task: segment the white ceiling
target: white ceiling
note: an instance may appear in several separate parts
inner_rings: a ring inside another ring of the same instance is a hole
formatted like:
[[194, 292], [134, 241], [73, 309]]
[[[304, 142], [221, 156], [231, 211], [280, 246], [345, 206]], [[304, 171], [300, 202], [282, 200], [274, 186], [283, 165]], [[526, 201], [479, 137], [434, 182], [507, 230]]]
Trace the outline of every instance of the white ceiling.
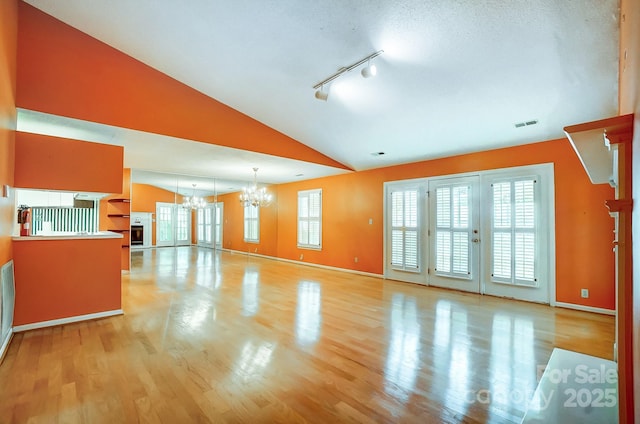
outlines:
[[[564, 126], [617, 115], [618, 45], [618, 0], [528, 1], [498, 0], [336, 0], [317, 2], [294, 0], [192, 0], [188, 2], [173, 0], [25, 0], [41, 10], [354, 169], [361, 170], [563, 137]], [[122, 142], [116, 139], [123, 134], [107, 126], [94, 126], [91, 131], [106, 131], [111, 142], [123, 144], [129, 167], [237, 181], [239, 168], [251, 180], [253, 166], [260, 166], [259, 179], [273, 166], [281, 167], [283, 176], [270, 175], [265, 181], [283, 182], [334, 174], [344, 171], [295, 161], [263, 162], [266, 156], [229, 149], [216, 150], [220, 163], [234, 163], [234, 172], [205, 166], [202, 158], [206, 148], [194, 142], [165, 139], [165, 149], [151, 159], [143, 141]], [[385, 53], [374, 60], [379, 72], [376, 78], [362, 79], [357, 69], [332, 82], [327, 103], [315, 99], [312, 86], [339, 70], [382, 48]], [[188, 165], [184, 169], [170, 168], [160, 154]], [[537, 119], [538, 124], [516, 128], [514, 124]]]

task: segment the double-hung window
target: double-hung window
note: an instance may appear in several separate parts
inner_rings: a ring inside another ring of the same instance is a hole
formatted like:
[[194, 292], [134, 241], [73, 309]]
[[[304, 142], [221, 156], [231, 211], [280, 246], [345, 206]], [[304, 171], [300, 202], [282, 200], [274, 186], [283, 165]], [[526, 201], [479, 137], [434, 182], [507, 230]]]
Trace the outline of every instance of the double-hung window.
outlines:
[[259, 214], [260, 208], [256, 206], [248, 205], [244, 205], [244, 241], [246, 242], [259, 243]]
[[320, 249], [322, 236], [322, 189], [315, 189], [298, 192], [298, 238], [297, 247], [304, 248]]

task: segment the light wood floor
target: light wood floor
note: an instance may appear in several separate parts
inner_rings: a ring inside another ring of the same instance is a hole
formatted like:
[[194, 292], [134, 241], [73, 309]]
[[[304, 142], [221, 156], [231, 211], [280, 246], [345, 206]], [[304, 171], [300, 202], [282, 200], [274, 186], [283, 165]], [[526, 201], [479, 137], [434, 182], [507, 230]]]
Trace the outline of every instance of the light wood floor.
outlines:
[[519, 423], [537, 383], [537, 366], [546, 364], [554, 346], [610, 359], [615, 324], [612, 317], [419, 286], [194, 247], [133, 251], [131, 274], [123, 276], [123, 316], [15, 334], [0, 371], [0, 423], [124, 423], [147, 422], [281, 423], [394, 422], [444, 423]]

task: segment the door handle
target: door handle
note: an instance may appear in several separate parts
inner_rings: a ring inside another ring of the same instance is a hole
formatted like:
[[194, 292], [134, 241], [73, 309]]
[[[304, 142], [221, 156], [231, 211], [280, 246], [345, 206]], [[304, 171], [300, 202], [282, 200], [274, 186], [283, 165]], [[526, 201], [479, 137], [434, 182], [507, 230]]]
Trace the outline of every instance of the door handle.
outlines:
[[473, 241], [471, 242], [475, 243], [479, 243], [481, 241], [477, 238], [475, 238], [471, 240]]

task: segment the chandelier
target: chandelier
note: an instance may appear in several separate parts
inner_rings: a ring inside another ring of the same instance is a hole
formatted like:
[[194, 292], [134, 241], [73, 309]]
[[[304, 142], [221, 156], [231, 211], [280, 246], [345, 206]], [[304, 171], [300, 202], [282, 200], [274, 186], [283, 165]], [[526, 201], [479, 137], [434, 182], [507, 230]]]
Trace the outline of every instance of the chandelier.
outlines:
[[183, 199], [182, 207], [188, 209], [201, 209], [206, 207], [207, 203], [205, 199], [201, 197], [195, 195], [195, 190], [196, 184], [192, 184], [193, 188], [193, 194], [191, 197], [187, 196]]
[[243, 188], [243, 191], [240, 195], [240, 202], [245, 206], [249, 206], [262, 207], [267, 206], [271, 203], [272, 195], [267, 193], [265, 188], [258, 188], [257, 183], [257, 174], [258, 168], [253, 168], [254, 174], [254, 182], [252, 186]]

